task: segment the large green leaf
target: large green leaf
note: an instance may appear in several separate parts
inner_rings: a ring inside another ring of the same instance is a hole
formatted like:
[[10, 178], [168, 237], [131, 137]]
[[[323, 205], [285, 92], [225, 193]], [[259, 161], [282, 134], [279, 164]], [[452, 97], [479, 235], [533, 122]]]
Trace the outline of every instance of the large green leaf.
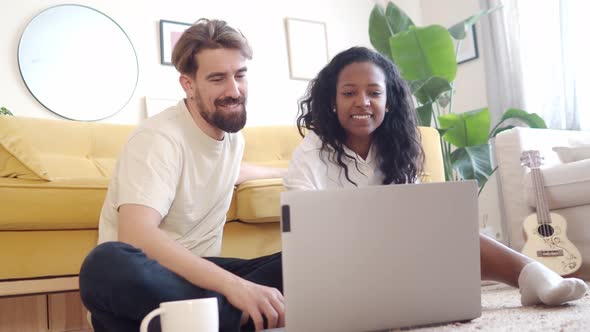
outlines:
[[458, 114], [454, 113], [443, 115], [438, 117], [440, 127], [444, 129], [448, 129], [443, 138], [446, 141], [459, 148], [487, 144], [489, 129], [490, 131], [490, 114], [487, 108], [486, 108]]
[[548, 128], [545, 122], [537, 113], [529, 113], [523, 110], [511, 108], [504, 112], [499, 122], [490, 133], [490, 137], [495, 137], [499, 133], [509, 127], [515, 127], [513, 126], [506, 126], [502, 128], [497, 129], [502, 123], [508, 120], [515, 120], [521, 122], [525, 124], [531, 128]]
[[414, 26], [415, 25], [408, 15], [400, 8], [392, 2], [388, 2], [386, 10], [386, 16], [392, 28], [394, 34], [400, 33], [408, 30], [410, 26]]
[[485, 183], [493, 171], [491, 165], [490, 144], [483, 144], [481, 145], [464, 147], [456, 150], [451, 153], [451, 161], [454, 169], [462, 180], [473, 179], [477, 180], [480, 189]]
[[500, 133], [504, 131], [506, 131], [514, 128], [517, 127], [513, 125], [509, 125], [504, 127], [499, 128], [494, 131], [492, 136], [490, 137], [494, 137]]
[[436, 128], [438, 132], [440, 137], [443, 137], [445, 134], [449, 129]]
[[479, 21], [482, 17], [486, 16], [499, 9], [503, 7], [503, 5], [498, 5], [498, 6], [485, 10], [483, 10], [476, 14], [471, 16], [464, 20], [455, 24], [448, 29], [453, 38], [457, 40], [461, 40], [465, 38], [472, 25]]
[[517, 109], [508, 109], [502, 116], [500, 122], [510, 119], [517, 119], [523, 122], [532, 128], [547, 128], [545, 121], [536, 113], [529, 113], [523, 110]]
[[420, 126], [424, 126], [429, 127], [431, 125], [433, 110], [431, 102], [430, 104], [426, 104], [421, 106], [416, 109], [418, 119], [418, 123]]
[[393, 31], [391, 29], [388, 24], [387, 19], [383, 10], [380, 5], [375, 5], [372, 10], [369, 19], [369, 33], [370, 41], [374, 48], [381, 54], [386, 56], [391, 59], [391, 54], [389, 44], [389, 38], [393, 35]]
[[369, 35], [371, 43], [377, 51], [391, 59], [391, 52], [389, 44], [389, 38], [395, 34], [408, 30], [409, 26], [413, 26], [414, 24], [410, 18], [401, 9], [391, 2], [389, 2], [385, 11], [383, 9], [380, 5], [375, 5], [372, 10], [369, 19]]
[[421, 104], [427, 104], [436, 101], [441, 94], [452, 89], [450, 82], [445, 79], [441, 77], [434, 76], [425, 80], [417, 81], [410, 82], [410, 87], [414, 95]]
[[408, 31], [398, 33], [389, 39], [392, 57], [397, 66], [399, 67], [403, 77], [407, 81], [425, 81], [434, 76], [443, 78], [449, 82], [454, 81], [457, 70], [457, 66], [453, 42], [449, 32], [443, 27], [439, 25], [433, 25], [426, 27], [417, 27], [411, 26]]

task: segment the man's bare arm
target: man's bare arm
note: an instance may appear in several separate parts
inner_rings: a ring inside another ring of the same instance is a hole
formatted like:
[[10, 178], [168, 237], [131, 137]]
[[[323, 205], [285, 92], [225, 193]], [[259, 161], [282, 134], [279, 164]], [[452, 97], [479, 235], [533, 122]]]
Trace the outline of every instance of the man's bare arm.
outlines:
[[266, 179], [275, 178], [282, 178], [287, 172], [286, 168], [269, 167], [259, 166], [242, 162], [240, 166], [240, 170], [236, 185], [244, 182], [250, 180]]
[[214, 264], [195, 255], [170, 238], [158, 227], [162, 218], [156, 210], [146, 206], [134, 204], [124, 204], [119, 209], [119, 228], [118, 233], [119, 241], [127, 243], [145, 252], [147, 256], [157, 261], [162, 265], [185, 278], [192, 283], [201, 287], [223, 293], [223, 285], [231, 284], [237, 277]]

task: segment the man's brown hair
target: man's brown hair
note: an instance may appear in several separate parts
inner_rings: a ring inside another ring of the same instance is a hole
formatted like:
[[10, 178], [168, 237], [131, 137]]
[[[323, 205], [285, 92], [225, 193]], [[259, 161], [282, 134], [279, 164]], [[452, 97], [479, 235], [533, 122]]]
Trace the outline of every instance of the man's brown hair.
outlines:
[[193, 77], [198, 69], [197, 54], [204, 49], [213, 49], [226, 48], [239, 50], [244, 57], [248, 59], [252, 59], [252, 52], [251, 48], [243, 34], [237, 30], [229, 26], [225, 21], [219, 20], [209, 20], [202, 17], [183, 33], [174, 47], [172, 54], [172, 63], [179, 72]]

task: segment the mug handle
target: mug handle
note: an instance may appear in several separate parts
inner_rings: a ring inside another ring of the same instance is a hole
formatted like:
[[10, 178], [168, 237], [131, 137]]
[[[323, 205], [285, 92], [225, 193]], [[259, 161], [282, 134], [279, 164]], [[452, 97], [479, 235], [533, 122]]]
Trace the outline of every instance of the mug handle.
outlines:
[[149, 323], [154, 317], [163, 313], [165, 311], [161, 308], [157, 308], [157, 309], [152, 310], [149, 314], [145, 316], [141, 323], [140, 328], [140, 332], [147, 332], [148, 327]]

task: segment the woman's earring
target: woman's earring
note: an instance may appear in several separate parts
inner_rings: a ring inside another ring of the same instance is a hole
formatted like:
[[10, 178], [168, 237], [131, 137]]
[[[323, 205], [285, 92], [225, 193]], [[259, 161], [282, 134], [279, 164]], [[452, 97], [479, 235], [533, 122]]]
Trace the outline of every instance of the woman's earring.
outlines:
[[387, 108], [385, 108], [385, 113], [388, 113], [389, 111], [389, 109]]
[[332, 111], [335, 113], [337, 112], [335, 106]]

